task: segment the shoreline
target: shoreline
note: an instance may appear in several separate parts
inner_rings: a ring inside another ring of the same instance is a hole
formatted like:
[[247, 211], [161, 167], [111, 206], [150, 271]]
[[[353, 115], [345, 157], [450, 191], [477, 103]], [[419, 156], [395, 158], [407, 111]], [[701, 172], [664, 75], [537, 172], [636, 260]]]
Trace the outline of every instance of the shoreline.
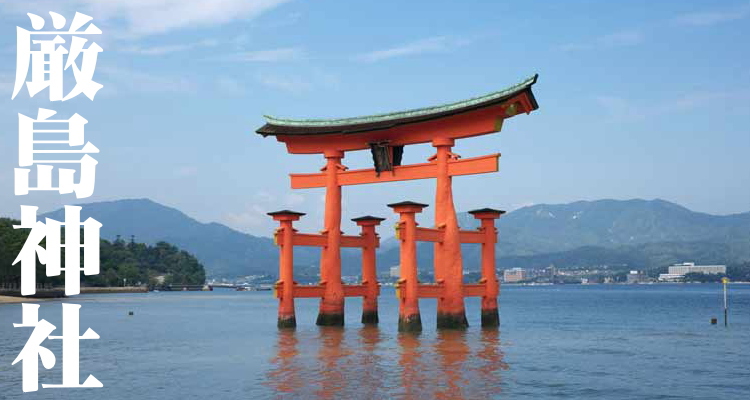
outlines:
[[[27, 302], [35, 302], [48, 300], [66, 299], [70, 297], [64, 295], [64, 289], [60, 288], [61, 289], [43, 290], [38, 291], [35, 295], [29, 296], [21, 296], [19, 291], [0, 291], [0, 304], [15, 304]], [[133, 286], [129, 287], [80, 287], [80, 294], [105, 294], [128, 293], [146, 293], [149, 291], [147, 286]]]
[[0, 295], [0, 304], [14, 304], [30, 302], [37, 302], [49, 300], [53, 300], [55, 298], [42, 298], [22, 297], [8, 296], [4, 295]]

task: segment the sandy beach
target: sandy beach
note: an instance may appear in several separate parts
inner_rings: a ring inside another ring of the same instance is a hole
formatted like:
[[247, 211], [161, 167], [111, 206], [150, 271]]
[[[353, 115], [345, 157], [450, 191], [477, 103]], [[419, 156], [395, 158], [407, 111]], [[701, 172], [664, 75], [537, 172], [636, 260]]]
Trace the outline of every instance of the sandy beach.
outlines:
[[47, 299], [24, 297], [6, 296], [0, 295], [0, 304], [11, 304], [27, 302], [36, 302], [41, 301]]

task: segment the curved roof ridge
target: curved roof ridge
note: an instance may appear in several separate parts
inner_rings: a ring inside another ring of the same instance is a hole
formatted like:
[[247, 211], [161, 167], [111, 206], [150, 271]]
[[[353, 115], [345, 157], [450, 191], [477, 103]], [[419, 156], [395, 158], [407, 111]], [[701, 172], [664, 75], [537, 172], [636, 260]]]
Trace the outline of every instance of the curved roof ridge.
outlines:
[[534, 84], [538, 77], [538, 73], [506, 89], [487, 94], [455, 102], [434, 106], [413, 109], [402, 111], [347, 118], [321, 119], [294, 119], [280, 118], [267, 115], [263, 115], [267, 123], [279, 126], [297, 126], [304, 127], [350, 125], [366, 123], [372, 123], [395, 119], [416, 117], [433, 114], [439, 112], [447, 112], [453, 110], [471, 106], [493, 100], [524, 89]]

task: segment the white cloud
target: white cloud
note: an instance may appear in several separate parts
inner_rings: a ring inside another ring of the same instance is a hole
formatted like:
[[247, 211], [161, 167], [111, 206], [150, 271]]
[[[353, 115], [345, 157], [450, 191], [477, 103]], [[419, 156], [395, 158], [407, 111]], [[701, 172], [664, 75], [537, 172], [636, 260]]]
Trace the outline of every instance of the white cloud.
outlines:
[[732, 9], [714, 10], [683, 14], [674, 19], [675, 23], [683, 25], [696, 26], [709, 26], [717, 24], [747, 18], [750, 14], [750, 2], [743, 5]]
[[305, 202], [305, 197], [302, 195], [295, 193], [291, 193], [287, 195], [286, 196], [284, 202], [285, 206], [290, 207], [298, 206], [299, 205]]
[[688, 93], [675, 97], [651, 102], [637, 101], [614, 96], [595, 96], [595, 101], [602, 107], [612, 120], [621, 121], [625, 120], [634, 121], [695, 110], [701, 108], [708, 108], [729, 109], [734, 104], [742, 104], [750, 101], [750, 94], [742, 91], [716, 91], [712, 92], [698, 92]]
[[173, 75], [166, 76], [147, 73], [124, 68], [101, 65], [97, 67], [97, 72], [99, 72], [106, 78], [101, 83], [105, 85], [110, 92], [130, 91], [154, 93], [172, 92], [175, 93], [191, 93], [197, 90], [196, 84], [191, 80], [184, 77]]
[[643, 42], [644, 36], [641, 32], [634, 30], [627, 31], [623, 31], [603, 36], [598, 39], [598, 43], [604, 46], [610, 47], [623, 46], [629, 46], [638, 44]]
[[256, 204], [252, 204], [245, 209], [239, 212], [225, 214], [223, 220], [229, 226], [242, 231], [248, 231], [249, 228], [257, 228], [266, 225], [270, 219], [267, 214], [268, 211], [261, 206]]
[[638, 120], [645, 117], [645, 108], [639, 108], [630, 101], [626, 99], [615, 96], [604, 95], [600, 96], [596, 96], [595, 101], [603, 108], [605, 112], [610, 118], [618, 120]]
[[267, 50], [247, 51], [232, 55], [229, 59], [248, 62], [274, 62], [291, 61], [303, 58], [304, 53], [301, 49], [293, 47], [289, 48], [283, 48]]
[[198, 168], [195, 166], [181, 166], [175, 170], [175, 175], [178, 177], [192, 177], [198, 174]]
[[15, 75], [10, 74], [6, 73], [0, 73], [0, 92], [12, 92], [14, 87]]
[[219, 77], [216, 81], [217, 89], [222, 93], [231, 96], [240, 96], [246, 93], [244, 85], [240, 82], [232, 78], [226, 77]]
[[263, 28], [275, 29], [282, 28], [294, 25], [298, 23], [302, 18], [302, 13], [298, 12], [292, 12], [274, 20], [263, 23], [255, 24]]
[[189, 43], [181, 44], [167, 45], [147, 47], [133, 46], [124, 47], [116, 50], [123, 52], [127, 52], [145, 55], [154, 55], [156, 56], [170, 53], [190, 50], [202, 47], [215, 47], [220, 43], [216, 40], [210, 39]]
[[578, 43], [571, 43], [560, 46], [559, 49], [566, 52], [571, 51], [593, 50], [595, 49], [631, 46], [639, 44], [643, 42], [645, 37], [641, 31], [637, 30], [626, 30], [622, 31], [616, 32], [597, 37], [590, 41]]
[[119, 0], [71, 0], [63, 2], [59, 1], [43, 0], [10, 1], [5, 0], [1, 2], [5, 9], [15, 13], [38, 12], [45, 13], [51, 10], [67, 15], [77, 11], [93, 16], [95, 21], [122, 21], [129, 35], [140, 36], [163, 33], [171, 30], [190, 27], [219, 25], [235, 20], [245, 20], [254, 18], [290, 0]]
[[286, 92], [296, 95], [308, 92], [312, 90], [321, 91], [335, 91], [341, 88], [341, 82], [339, 76], [333, 72], [317, 68], [299, 71], [295, 73], [281, 73], [274, 70], [258, 72], [255, 76], [255, 81], [269, 88]]
[[[560, 46], [559, 49], [563, 51], [571, 51], [592, 50], [636, 45], [645, 41], [645, 35], [641, 29], [631, 29], [597, 37], [592, 40], [576, 43], [570, 43]], [[731, 21], [743, 19], [750, 16], [750, 3], [746, 3], [740, 6], [731, 9], [715, 10], [684, 14], [672, 19], [672, 23], [680, 25], [699, 26], [709, 26]]]
[[298, 76], [286, 76], [275, 74], [262, 73], [257, 75], [256, 80], [263, 85], [271, 88], [288, 92], [294, 94], [300, 94], [309, 91], [312, 87], [311, 82]]
[[254, 195], [254, 198], [258, 201], [264, 203], [268, 203], [273, 202], [276, 200], [276, 196], [264, 190], [261, 190]]
[[356, 59], [360, 61], [369, 62], [375, 62], [397, 57], [407, 56], [428, 53], [432, 53], [443, 52], [468, 44], [469, 40], [459, 40], [445, 36], [439, 36], [416, 41], [399, 46], [386, 49], [373, 51], [358, 55]]

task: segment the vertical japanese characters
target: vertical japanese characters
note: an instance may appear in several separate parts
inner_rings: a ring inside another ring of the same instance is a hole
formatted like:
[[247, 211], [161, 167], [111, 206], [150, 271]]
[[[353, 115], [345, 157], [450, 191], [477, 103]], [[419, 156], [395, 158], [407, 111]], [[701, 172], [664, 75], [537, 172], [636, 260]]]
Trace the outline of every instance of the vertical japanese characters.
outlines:
[[[103, 86], [93, 80], [99, 54], [104, 50], [93, 40], [103, 32], [92, 22], [93, 18], [77, 12], [71, 21], [56, 12], [49, 12], [49, 19], [29, 12], [31, 30], [17, 26], [17, 54], [15, 83], [11, 99], [15, 99], [25, 86], [31, 98], [46, 90], [50, 102], [65, 101], [83, 95], [91, 101]], [[53, 109], [39, 108], [35, 117], [18, 114], [18, 167], [14, 172], [14, 190], [16, 196], [26, 196], [32, 191], [51, 191], [61, 195], [74, 193], [77, 199], [90, 197], [94, 192], [97, 161], [90, 155], [99, 153], [99, 149], [83, 138], [87, 119], [76, 113], [62, 120]], [[71, 296], [80, 294], [80, 274], [95, 275], [99, 273], [100, 223], [92, 218], [81, 221], [81, 207], [65, 205], [65, 222], [45, 218], [45, 222], [37, 219], [38, 206], [21, 205], [21, 224], [14, 229], [31, 229], [28, 237], [13, 264], [21, 269], [21, 296], [36, 295], [36, 261], [46, 266], [46, 276], [58, 276], [64, 272], [65, 294]], [[62, 326], [58, 335], [53, 334], [59, 328], [38, 316], [41, 305], [22, 303], [22, 322], [12, 324], [16, 328], [32, 328], [30, 337], [12, 364], [21, 363], [23, 392], [37, 391], [39, 387], [39, 360], [47, 370], [56, 366], [56, 357], [50, 350], [42, 346], [46, 340], [62, 340], [62, 383], [42, 383], [42, 388], [88, 388], [103, 387], [102, 383], [91, 374], [80, 384], [79, 357], [80, 340], [100, 338], [90, 327], [81, 336], [79, 324], [81, 305], [62, 303]]]

